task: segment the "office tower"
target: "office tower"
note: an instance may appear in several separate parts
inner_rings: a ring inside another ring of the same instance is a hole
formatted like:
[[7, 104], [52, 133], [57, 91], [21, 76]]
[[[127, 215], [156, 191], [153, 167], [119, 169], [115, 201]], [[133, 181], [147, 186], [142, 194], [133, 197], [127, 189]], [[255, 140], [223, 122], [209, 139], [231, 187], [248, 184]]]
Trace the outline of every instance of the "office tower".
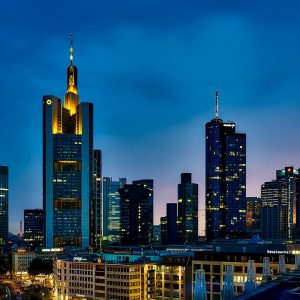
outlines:
[[8, 167], [6, 166], [0, 166], [0, 246], [4, 245], [7, 239], [8, 235], [8, 205], [9, 207], [8, 200]]
[[[94, 195], [93, 199], [94, 203], [93, 202], [94, 211], [90, 214], [94, 214], [92, 218], [93, 222], [91, 222], [91, 232], [93, 237], [94, 235], [94, 242], [93, 246], [97, 249], [101, 249], [102, 233], [102, 155], [101, 150], [95, 150], [93, 151], [94, 157]], [[93, 232], [94, 230], [94, 234], [93, 236]]]
[[261, 202], [261, 198], [257, 197], [246, 197], [247, 206], [246, 213], [246, 230], [248, 233], [255, 234], [260, 234], [260, 218]]
[[153, 184], [153, 180], [151, 179], [144, 179], [140, 180], [137, 180], [132, 182], [132, 184], [141, 185], [143, 185], [148, 188], [149, 192], [148, 197], [149, 195], [147, 207], [148, 211], [148, 218], [147, 220], [148, 222], [147, 227], [148, 225], [149, 235], [150, 241], [153, 241], [153, 202], [154, 192], [153, 194], [154, 189]]
[[161, 218], [161, 244], [176, 244], [177, 242], [177, 204], [175, 203], [167, 203], [167, 214], [166, 216]]
[[216, 117], [206, 124], [206, 237], [208, 241], [227, 237], [232, 238], [244, 237], [246, 230], [246, 134], [236, 132], [236, 124], [233, 122], [225, 122], [219, 117], [218, 106], [218, 92], [216, 92]]
[[276, 180], [269, 182], [265, 182], [261, 187], [261, 235], [263, 239], [270, 240], [284, 240], [288, 239], [288, 219], [287, 215], [288, 197], [288, 188], [286, 183], [280, 180]]
[[135, 181], [131, 184], [125, 184], [123, 188], [119, 189], [120, 197], [120, 218], [121, 240], [121, 245], [131, 245], [148, 244], [151, 242], [153, 234], [153, 224], [149, 224], [153, 218], [153, 180], [141, 180], [139, 181]]
[[29, 247], [41, 247], [43, 246], [44, 238], [44, 224], [43, 226], [44, 221], [44, 217], [43, 210], [41, 209], [25, 209], [24, 212], [24, 240]]
[[161, 217], [160, 220], [160, 239], [161, 245], [166, 245], [167, 243], [167, 217], [165, 216], [166, 217]]
[[181, 173], [181, 182], [178, 186], [178, 227], [177, 244], [193, 244], [197, 243], [198, 239], [198, 184], [192, 183], [192, 173]]
[[123, 187], [126, 182], [126, 178], [121, 178], [117, 181], [113, 181], [112, 178], [104, 177], [103, 180], [103, 234], [106, 238], [114, 240], [115, 239], [119, 239], [120, 235], [120, 200], [119, 189]]
[[276, 179], [286, 183], [288, 191], [287, 190], [288, 195], [287, 210], [287, 223], [288, 239], [291, 240], [299, 237], [300, 223], [300, 170], [296, 169], [290, 166], [280, 170], [276, 170]]
[[92, 244], [94, 237], [91, 237], [91, 213], [93, 209], [94, 186], [93, 173], [94, 168], [93, 163], [93, 103], [79, 102], [77, 68], [73, 63], [73, 52], [72, 39], [71, 37], [70, 56], [70, 64], [67, 70], [67, 91], [65, 95], [64, 103], [57, 97], [50, 95], [43, 96], [43, 202], [45, 231], [45, 247], [73, 246], [86, 247]]

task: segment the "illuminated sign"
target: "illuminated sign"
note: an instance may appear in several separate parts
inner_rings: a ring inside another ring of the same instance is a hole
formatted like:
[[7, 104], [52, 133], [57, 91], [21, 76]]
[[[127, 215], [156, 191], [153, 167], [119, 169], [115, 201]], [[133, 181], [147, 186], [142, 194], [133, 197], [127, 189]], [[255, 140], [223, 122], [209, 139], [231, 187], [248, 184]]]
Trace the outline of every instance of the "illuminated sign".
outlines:
[[43, 251], [41, 252], [62, 252], [63, 250], [63, 248], [46, 248], [41, 250]]
[[51, 105], [52, 104], [52, 100], [50, 99], [47, 100], [47, 105]]
[[224, 123], [223, 126], [225, 127], [229, 127], [234, 128], [235, 126], [235, 124], [233, 123]]

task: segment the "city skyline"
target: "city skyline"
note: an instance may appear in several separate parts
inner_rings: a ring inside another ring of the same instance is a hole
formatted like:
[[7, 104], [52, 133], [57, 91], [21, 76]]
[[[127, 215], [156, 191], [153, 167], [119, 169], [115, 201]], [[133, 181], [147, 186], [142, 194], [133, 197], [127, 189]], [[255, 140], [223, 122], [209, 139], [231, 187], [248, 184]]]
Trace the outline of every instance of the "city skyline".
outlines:
[[[240, 131], [247, 133], [247, 196], [260, 196], [260, 186], [264, 182], [272, 179], [275, 170], [291, 165], [298, 169], [300, 164], [297, 152], [300, 143], [297, 139], [297, 121], [300, 115], [300, 105], [297, 97], [297, 87], [300, 81], [299, 65], [300, 35], [297, 31], [300, 24], [296, 14], [299, 4], [290, 0], [293, 7], [274, 3], [260, 7], [258, 0], [247, 6], [241, 4], [225, 5], [220, 2], [217, 9], [210, 5], [191, 1], [191, 5], [174, 2], [170, 12], [166, 4], [162, 5], [157, 2], [138, 4], [134, 1], [128, 1], [127, 6], [121, 3], [114, 9], [110, 3], [98, 7], [99, 15], [94, 12], [90, 18], [82, 11], [83, 17], [79, 23], [66, 21], [63, 14], [67, 9], [67, 4], [60, 4], [61, 12], [55, 8], [55, 2], [45, 11], [42, 5], [37, 4], [32, 13], [22, 2], [16, 10], [7, 2], [1, 13], [1, 25], [4, 41], [1, 49], [0, 62], [5, 71], [1, 76], [0, 107], [2, 114], [0, 121], [2, 141], [5, 146], [0, 149], [0, 164], [10, 167], [10, 230], [17, 233], [24, 208], [42, 208], [42, 123], [40, 98], [45, 94], [63, 95], [65, 91], [65, 69], [68, 64], [68, 34], [73, 31], [76, 56], [76, 64], [80, 71], [79, 84], [81, 93], [87, 101], [93, 101], [95, 105], [95, 145], [103, 151], [103, 176], [116, 178], [127, 177], [129, 181], [147, 178], [154, 178], [154, 223], [158, 225], [160, 216], [165, 215], [165, 203], [177, 201], [177, 183], [182, 172], [192, 172], [195, 183], [199, 184], [199, 208], [204, 209], [205, 171], [205, 123], [214, 117], [214, 91], [220, 90], [220, 116], [224, 121], [233, 120], [237, 123]], [[56, 12], [58, 24], [44, 22], [44, 17]], [[74, 5], [74, 14], [79, 15], [81, 11], [80, 5]], [[40, 22], [44, 25], [42, 30], [34, 26]], [[19, 16], [27, 13], [29, 17], [25, 20]], [[19, 17], [25, 24], [20, 29]], [[130, 5], [136, 6], [131, 12]]]

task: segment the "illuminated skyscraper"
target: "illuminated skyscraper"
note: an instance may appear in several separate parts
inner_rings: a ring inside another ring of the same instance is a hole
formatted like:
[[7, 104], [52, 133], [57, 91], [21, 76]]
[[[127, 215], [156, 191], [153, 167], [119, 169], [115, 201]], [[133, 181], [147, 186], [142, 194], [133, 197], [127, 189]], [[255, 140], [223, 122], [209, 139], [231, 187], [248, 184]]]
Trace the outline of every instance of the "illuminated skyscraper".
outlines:
[[152, 241], [153, 235], [153, 180], [138, 180], [140, 181], [135, 181], [131, 184], [125, 184], [123, 188], [119, 189], [120, 197], [120, 213], [121, 245], [131, 245], [148, 244]]
[[225, 123], [219, 118], [218, 109], [218, 94], [216, 91], [216, 117], [206, 124], [206, 237], [208, 241], [221, 238], [230, 237], [230, 238], [243, 237], [246, 231], [246, 134], [236, 132], [236, 124], [232, 122]]
[[2, 245], [6, 242], [8, 235], [8, 183], [8, 167], [4, 166], [0, 166], [0, 246]]
[[288, 207], [288, 188], [286, 182], [279, 180], [274, 180], [269, 182], [265, 182], [261, 187], [261, 235], [263, 239], [272, 240], [288, 240], [288, 213], [287, 215]]
[[299, 237], [300, 229], [300, 170], [290, 166], [281, 170], [277, 170], [276, 175], [276, 179], [286, 183], [287, 187], [288, 198], [287, 207], [287, 230], [288, 240], [292, 240]]
[[119, 189], [123, 187], [126, 182], [126, 178], [121, 178], [117, 181], [113, 181], [112, 178], [104, 177], [103, 180], [103, 236], [104, 236], [110, 239], [119, 239], [120, 235], [120, 200]]
[[93, 213], [94, 186], [93, 173], [94, 169], [93, 152], [93, 104], [79, 101], [77, 78], [77, 68], [73, 63], [73, 53], [72, 38], [71, 36], [70, 57], [70, 64], [67, 70], [67, 91], [64, 98], [64, 105], [58, 97], [50, 95], [43, 96], [43, 199], [45, 234], [45, 246], [50, 247], [65, 246], [69, 245], [85, 247], [93, 244], [92, 228], [94, 217]]
[[44, 221], [43, 219], [44, 215], [42, 209], [25, 209], [24, 212], [24, 240], [27, 244], [28, 246], [33, 247], [41, 247], [43, 246], [44, 236], [43, 229], [44, 231], [43, 225]]
[[198, 184], [192, 183], [192, 173], [181, 173], [181, 182], [178, 186], [178, 213], [177, 224], [178, 222], [177, 231], [177, 244], [193, 244], [197, 243], [198, 239]]

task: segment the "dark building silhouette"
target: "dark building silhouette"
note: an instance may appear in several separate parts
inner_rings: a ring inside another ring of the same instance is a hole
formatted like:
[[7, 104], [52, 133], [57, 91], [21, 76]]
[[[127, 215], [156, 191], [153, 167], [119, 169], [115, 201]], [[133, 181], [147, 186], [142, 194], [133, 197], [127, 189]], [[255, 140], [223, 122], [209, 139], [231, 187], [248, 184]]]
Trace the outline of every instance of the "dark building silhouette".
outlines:
[[270, 182], [265, 182], [261, 187], [261, 235], [263, 239], [270, 240], [288, 240], [288, 216], [287, 212], [288, 202], [288, 188], [286, 182], [279, 180], [275, 180]]
[[123, 188], [119, 189], [120, 199], [120, 226], [121, 232], [120, 241], [122, 245], [129, 245], [148, 244], [152, 241], [153, 235], [153, 180], [140, 180], [135, 182], [134, 180], [132, 184], [125, 184]]
[[101, 150], [93, 150], [94, 158], [94, 173], [93, 171], [94, 179], [94, 190], [93, 205], [94, 209], [91, 213], [91, 224], [90, 222], [91, 230], [91, 235], [94, 239], [92, 238], [93, 243], [92, 246], [97, 249], [101, 249], [102, 233], [102, 205], [103, 207], [102, 200], [102, 154]]
[[244, 236], [246, 231], [246, 134], [236, 132], [236, 124], [233, 122], [224, 122], [219, 118], [218, 109], [218, 93], [216, 93], [216, 117], [206, 124], [206, 237], [208, 241], [229, 237], [232, 238], [240, 238]]
[[246, 229], [247, 233], [256, 234], [260, 234], [260, 220], [261, 202], [261, 198], [259, 197], [246, 197], [247, 204], [246, 215]]
[[43, 96], [43, 201], [44, 219], [45, 247], [77, 246], [82, 247], [87, 247], [93, 245], [95, 233], [94, 226], [94, 208], [95, 198], [93, 173], [94, 169], [93, 144], [93, 103], [80, 102], [78, 91], [77, 76], [77, 68], [73, 63], [73, 47], [71, 38], [70, 55], [70, 64], [67, 70], [67, 91], [64, 98], [64, 105], [58, 97], [50, 95]]
[[161, 218], [160, 220], [161, 230], [161, 244], [163, 245], [172, 244], [176, 244], [177, 242], [177, 204], [175, 203], [167, 203], [167, 214], [166, 216]]
[[167, 217], [165, 216], [166, 217], [161, 217], [160, 220], [160, 239], [161, 245], [167, 245]]
[[178, 186], [178, 212], [177, 243], [179, 244], [195, 244], [198, 240], [198, 184], [192, 183], [192, 173], [181, 173], [181, 182]]
[[41, 247], [43, 246], [44, 238], [44, 217], [43, 210], [41, 209], [25, 209], [24, 212], [24, 240], [29, 247], [33, 248], [37, 247]]
[[9, 218], [8, 213], [8, 209], [9, 205], [8, 200], [8, 192], [9, 194], [8, 185], [8, 167], [6, 166], [0, 166], [0, 246], [4, 245], [7, 239], [8, 235], [8, 222]]

